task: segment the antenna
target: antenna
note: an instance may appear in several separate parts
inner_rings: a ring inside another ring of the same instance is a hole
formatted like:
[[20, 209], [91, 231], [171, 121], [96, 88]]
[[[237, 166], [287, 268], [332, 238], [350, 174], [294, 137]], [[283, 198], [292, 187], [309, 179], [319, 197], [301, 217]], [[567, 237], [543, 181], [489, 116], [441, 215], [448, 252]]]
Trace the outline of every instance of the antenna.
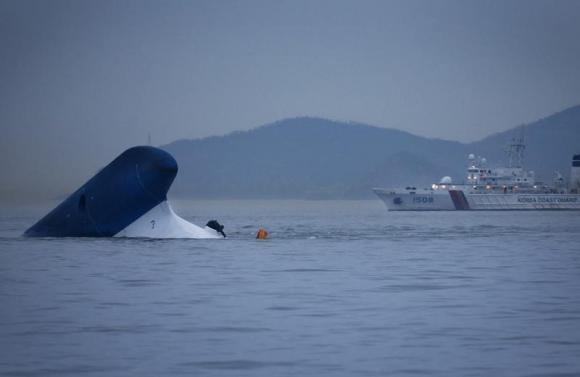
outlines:
[[151, 133], [148, 133], [148, 137], [147, 141], [148, 143], [147, 145], [151, 146]]
[[512, 138], [511, 143], [507, 146], [505, 151], [507, 160], [507, 166], [510, 168], [523, 168], [524, 152], [526, 146], [524, 142], [524, 133], [525, 129], [523, 125], [518, 128], [517, 135]]

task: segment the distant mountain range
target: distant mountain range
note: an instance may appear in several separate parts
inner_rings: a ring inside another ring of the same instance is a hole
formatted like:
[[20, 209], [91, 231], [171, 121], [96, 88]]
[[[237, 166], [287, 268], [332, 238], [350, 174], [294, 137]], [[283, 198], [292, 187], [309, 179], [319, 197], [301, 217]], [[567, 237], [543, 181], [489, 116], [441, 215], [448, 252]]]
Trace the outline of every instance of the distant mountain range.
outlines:
[[301, 198], [310, 199], [371, 198], [371, 187], [419, 185], [425, 187], [445, 175], [450, 175], [457, 183], [463, 180], [467, 154], [472, 153], [486, 157], [492, 166], [502, 164], [506, 144], [515, 136], [523, 134], [527, 145], [525, 165], [546, 181], [551, 181], [554, 170], [559, 170], [564, 176], [568, 175], [572, 155], [580, 152], [580, 106], [576, 106], [535, 122], [492, 135], [480, 141], [468, 144], [437, 139], [429, 139], [398, 130], [381, 128], [358, 123], [333, 121], [319, 118], [303, 117], [283, 120], [244, 132], [236, 132], [223, 136], [192, 140], [179, 140], [161, 147], [174, 155], [181, 168], [171, 192], [173, 196], [204, 198]]

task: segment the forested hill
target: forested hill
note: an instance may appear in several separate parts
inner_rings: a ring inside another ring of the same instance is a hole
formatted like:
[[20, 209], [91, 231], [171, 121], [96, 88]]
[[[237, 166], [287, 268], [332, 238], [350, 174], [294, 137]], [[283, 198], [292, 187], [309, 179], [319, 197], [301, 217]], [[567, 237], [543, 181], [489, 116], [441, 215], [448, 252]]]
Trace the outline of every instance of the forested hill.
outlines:
[[526, 152], [527, 167], [535, 170], [548, 181], [555, 169], [567, 175], [572, 154], [580, 152], [580, 105], [528, 125], [490, 136], [481, 141], [469, 144], [421, 137], [406, 132], [355, 123], [338, 122], [325, 119], [304, 117], [284, 120], [243, 132], [236, 132], [223, 136], [192, 140], [180, 140], [162, 147], [174, 155], [179, 164], [180, 170], [171, 192], [173, 196], [204, 198], [363, 198], [372, 197], [371, 188], [377, 186], [421, 185], [425, 186], [445, 175], [451, 175], [457, 182], [463, 179], [467, 153], [474, 153], [485, 156], [492, 162], [503, 162], [503, 149], [512, 136], [523, 132], [528, 145]]

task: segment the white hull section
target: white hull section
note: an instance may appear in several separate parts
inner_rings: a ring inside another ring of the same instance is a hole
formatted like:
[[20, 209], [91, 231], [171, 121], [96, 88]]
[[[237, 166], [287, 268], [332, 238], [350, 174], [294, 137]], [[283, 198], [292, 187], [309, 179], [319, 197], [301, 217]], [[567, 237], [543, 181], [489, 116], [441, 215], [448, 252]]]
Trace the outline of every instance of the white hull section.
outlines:
[[384, 202], [389, 211], [428, 211], [471, 210], [580, 210], [580, 195], [576, 194], [520, 194], [514, 193], [498, 194], [486, 193], [488, 194], [470, 193], [459, 190], [417, 190], [413, 192], [402, 190], [374, 189], [375, 194]]
[[164, 201], [146, 213], [114, 236], [116, 237], [155, 238], [161, 239], [168, 238], [205, 239], [219, 238], [223, 238], [218, 232], [211, 228], [207, 227], [202, 228], [191, 223], [178, 216], [173, 210], [168, 202]]
[[580, 195], [562, 194], [465, 194], [470, 206], [470, 210], [580, 210]]
[[455, 210], [455, 207], [447, 191], [419, 191], [413, 194], [406, 192], [398, 192], [385, 189], [374, 189], [375, 194], [382, 200], [390, 211], [427, 211], [450, 210]]

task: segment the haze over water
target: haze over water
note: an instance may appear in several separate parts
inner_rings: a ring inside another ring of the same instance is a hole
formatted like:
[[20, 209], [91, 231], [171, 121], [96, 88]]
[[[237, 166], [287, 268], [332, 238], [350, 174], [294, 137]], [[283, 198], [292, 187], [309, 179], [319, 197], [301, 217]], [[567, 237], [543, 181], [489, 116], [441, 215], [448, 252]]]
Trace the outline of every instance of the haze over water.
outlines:
[[[0, 214], [0, 376], [124, 376], [128, 375], [279, 376], [382, 376], [386, 375], [419, 376], [570, 376], [580, 374], [580, 253], [580, 218], [576, 212], [484, 212], [388, 213], [380, 201], [185, 201], [174, 203], [177, 212], [198, 225], [214, 217], [226, 225], [227, 240], [57, 239], [23, 239], [19, 234], [53, 206], [3, 208]], [[270, 239], [259, 242], [252, 237], [261, 225], [270, 231]]]
[[123, 150], [147, 142], [150, 134], [152, 145], [165, 145], [174, 141], [227, 134], [294, 117], [311, 116], [398, 129], [422, 136], [464, 142], [477, 140], [580, 104], [580, 44], [579, 1], [511, 0], [496, 1], [456, 0], [425, 1], [377, 0], [208, 1], [102, 0], [1, 0], [0, 5], [0, 104], [0, 200], [51, 198], [68, 193]]

